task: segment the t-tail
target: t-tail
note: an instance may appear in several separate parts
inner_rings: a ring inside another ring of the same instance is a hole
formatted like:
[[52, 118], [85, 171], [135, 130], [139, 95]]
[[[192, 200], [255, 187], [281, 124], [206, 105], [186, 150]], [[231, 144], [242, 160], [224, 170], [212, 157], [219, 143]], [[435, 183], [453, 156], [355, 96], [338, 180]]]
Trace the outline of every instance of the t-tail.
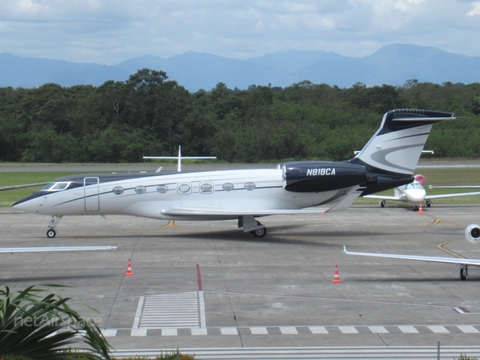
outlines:
[[413, 182], [413, 174], [433, 124], [437, 122], [456, 119], [453, 113], [418, 109], [396, 109], [388, 112], [384, 115], [380, 128], [355, 158], [345, 161], [348, 163], [365, 166], [367, 174], [367, 182], [364, 188], [362, 195], [370, 194]]

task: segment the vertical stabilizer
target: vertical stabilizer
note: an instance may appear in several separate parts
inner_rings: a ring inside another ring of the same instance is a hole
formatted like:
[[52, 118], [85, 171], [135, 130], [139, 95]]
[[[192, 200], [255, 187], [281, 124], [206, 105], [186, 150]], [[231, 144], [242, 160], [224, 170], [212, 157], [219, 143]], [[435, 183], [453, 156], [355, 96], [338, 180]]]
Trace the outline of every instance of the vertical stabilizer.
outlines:
[[365, 166], [370, 179], [363, 195], [380, 191], [414, 181], [412, 176], [428, 137], [433, 124], [440, 121], [455, 120], [454, 113], [417, 109], [396, 109], [388, 112], [384, 115], [380, 128], [355, 158], [347, 161], [351, 163]]
[[412, 176], [415, 169], [433, 124], [436, 122], [455, 119], [454, 114], [445, 112], [415, 109], [396, 109], [388, 112], [384, 115], [381, 126], [377, 132], [370, 140], [356, 157], [351, 161], [364, 164], [367, 168], [371, 167], [384, 172], [407, 175]]

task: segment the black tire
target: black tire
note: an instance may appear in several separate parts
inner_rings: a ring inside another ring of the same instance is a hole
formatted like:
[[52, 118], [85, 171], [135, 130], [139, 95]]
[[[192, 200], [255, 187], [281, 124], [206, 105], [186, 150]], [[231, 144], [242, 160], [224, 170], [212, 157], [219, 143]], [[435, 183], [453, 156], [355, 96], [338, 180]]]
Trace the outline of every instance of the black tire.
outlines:
[[48, 238], [54, 238], [56, 235], [56, 231], [53, 229], [49, 229], [46, 234]]
[[257, 237], [265, 237], [266, 233], [267, 233], [267, 229], [264, 227], [262, 228], [260, 228], [249, 232], [254, 236]]

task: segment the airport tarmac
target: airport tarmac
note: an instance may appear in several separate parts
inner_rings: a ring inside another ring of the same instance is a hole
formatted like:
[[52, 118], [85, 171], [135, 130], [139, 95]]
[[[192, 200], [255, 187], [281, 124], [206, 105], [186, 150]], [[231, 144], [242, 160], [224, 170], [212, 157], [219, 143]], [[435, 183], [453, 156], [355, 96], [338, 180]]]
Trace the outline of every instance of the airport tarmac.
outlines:
[[[255, 238], [237, 228], [236, 221], [176, 222], [121, 216], [107, 216], [106, 220], [98, 216], [64, 217], [57, 227], [57, 237], [49, 240], [45, 234], [50, 217], [25, 214], [10, 208], [0, 208], [1, 247], [39, 246], [116, 245], [116, 250], [95, 252], [33, 253], [0, 254], [0, 282], [16, 290], [35, 284], [49, 283], [64, 284], [72, 287], [51, 290], [72, 298], [74, 308], [97, 323], [119, 354], [158, 352], [163, 348], [195, 352], [199, 359], [215, 358], [221, 351], [232, 352], [224, 358], [263, 358], [259, 355], [244, 355], [250, 349], [275, 350], [279, 357], [291, 350], [295, 354], [314, 349], [344, 350], [359, 356], [365, 351], [370, 354], [383, 349], [397, 356], [416, 347], [416, 353], [428, 349], [434, 359], [438, 344], [458, 358], [461, 353], [478, 357], [480, 333], [480, 268], [470, 267], [467, 281], [460, 281], [458, 268], [454, 265], [344, 255], [343, 244], [351, 251], [392, 253], [480, 258], [480, 249], [464, 240], [465, 225], [480, 222], [480, 205], [461, 205], [434, 203], [422, 213], [412, 211], [407, 205], [390, 205], [382, 209], [375, 205], [356, 205], [343, 212], [312, 216], [272, 216], [261, 219], [268, 229], [266, 238]], [[332, 283], [336, 264], [342, 283]], [[134, 276], [125, 276], [129, 258]], [[84, 305], [97, 308], [97, 314]], [[244, 357], [232, 356], [243, 351]]]

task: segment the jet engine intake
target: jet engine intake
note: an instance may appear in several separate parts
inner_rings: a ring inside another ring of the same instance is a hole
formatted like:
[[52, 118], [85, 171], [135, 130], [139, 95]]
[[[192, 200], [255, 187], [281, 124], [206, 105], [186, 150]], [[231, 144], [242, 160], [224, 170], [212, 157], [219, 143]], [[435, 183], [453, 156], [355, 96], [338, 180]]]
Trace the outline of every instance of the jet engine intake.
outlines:
[[468, 241], [473, 244], [477, 244], [480, 240], [480, 225], [475, 224], [471, 224], [467, 226], [465, 230], [465, 236], [467, 240]]
[[349, 187], [365, 183], [367, 180], [366, 170], [363, 165], [359, 165], [340, 162], [318, 161], [303, 161], [301, 162], [291, 162], [280, 164], [283, 171], [283, 186], [286, 190], [294, 192], [317, 192], [333, 190]]

